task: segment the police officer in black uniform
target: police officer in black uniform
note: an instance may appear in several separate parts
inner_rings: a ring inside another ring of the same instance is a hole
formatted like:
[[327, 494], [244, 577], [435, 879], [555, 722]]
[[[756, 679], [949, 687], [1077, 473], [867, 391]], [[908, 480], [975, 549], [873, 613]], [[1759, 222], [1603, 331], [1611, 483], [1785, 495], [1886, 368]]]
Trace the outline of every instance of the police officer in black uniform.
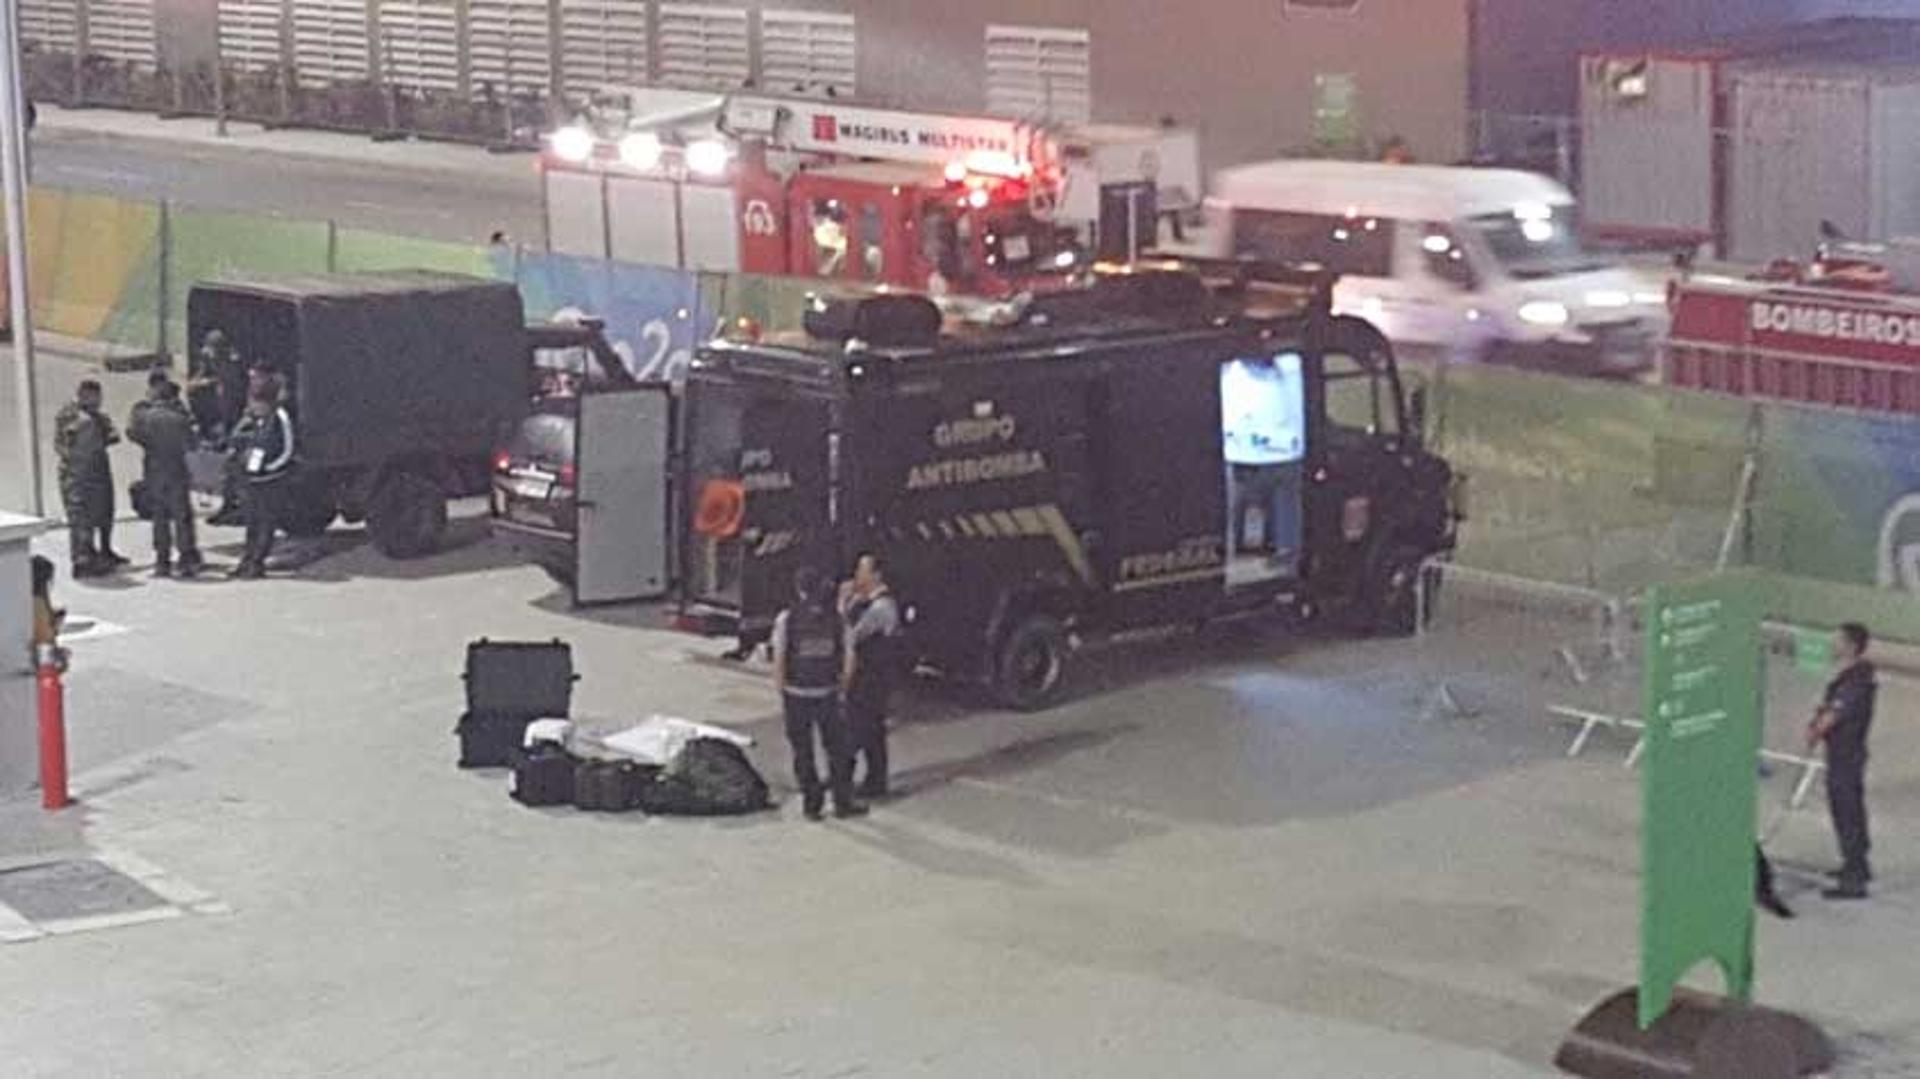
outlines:
[[889, 589], [880, 558], [866, 552], [857, 559], [855, 573], [841, 597], [841, 610], [851, 634], [856, 657], [856, 672], [847, 695], [846, 709], [855, 770], [864, 759], [865, 773], [857, 789], [864, 799], [882, 799], [889, 794], [889, 771], [887, 719], [895, 679], [902, 661], [899, 655], [902, 627], [899, 605]]
[[815, 731], [828, 756], [829, 785], [837, 818], [863, 817], [869, 810], [854, 799], [848, 735], [841, 697], [854, 678], [856, 662], [851, 636], [835, 607], [832, 585], [812, 567], [803, 567], [795, 576], [796, 604], [777, 615], [772, 634], [775, 682], [782, 695], [786, 733], [793, 753], [795, 778], [802, 791], [804, 813], [809, 820], [820, 820], [826, 802], [815, 754]]
[[1868, 737], [1877, 695], [1875, 670], [1865, 657], [1871, 639], [1867, 628], [1857, 622], [1841, 625], [1835, 642], [1838, 672], [1828, 685], [1822, 702], [1806, 733], [1809, 751], [1824, 741], [1827, 761], [1827, 790], [1830, 810], [1843, 860], [1841, 867], [1832, 873], [1836, 885], [1823, 893], [1829, 899], [1853, 900], [1866, 898], [1872, 875], [1868, 860], [1870, 843], [1864, 789]]

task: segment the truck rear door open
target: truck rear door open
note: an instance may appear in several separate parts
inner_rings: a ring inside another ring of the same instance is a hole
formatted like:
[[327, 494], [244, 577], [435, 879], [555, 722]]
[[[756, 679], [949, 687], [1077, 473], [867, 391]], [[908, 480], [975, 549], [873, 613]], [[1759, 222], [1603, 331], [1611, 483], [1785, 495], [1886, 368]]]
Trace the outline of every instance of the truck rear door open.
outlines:
[[591, 604], [658, 598], [667, 593], [671, 576], [669, 459], [672, 445], [672, 403], [670, 387], [660, 384], [590, 393], [580, 398], [574, 458], [577, 470], [577, 533], [573, 579], [576, 604]]
[[776, 396], [753, 388], [717, 382], [698, 382], [688, 388], [687, 511], [690, 515], [684, 567], [688, 603], [739, 615], [743, 634], [762, 628], [790, 601], [793, 576], [802, 564], [812, 564], [828, 575], [841, 570], [830, 532], [830, 411], [826, 401], [790, 395]]

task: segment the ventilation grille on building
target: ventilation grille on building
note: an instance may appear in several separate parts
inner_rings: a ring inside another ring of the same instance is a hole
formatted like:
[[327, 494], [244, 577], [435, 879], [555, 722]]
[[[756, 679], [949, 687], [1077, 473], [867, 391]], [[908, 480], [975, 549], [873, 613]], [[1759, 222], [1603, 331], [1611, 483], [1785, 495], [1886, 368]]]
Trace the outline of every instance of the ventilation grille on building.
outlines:
[[44, 49], [71, 52], [77, 48], [78, 29], [77, 0], [21, 0], [19, 7], [19, 31], [24, 42]]
[[777, 93], [795, 89], [818, 94], [830, 90], [841, 96], [853, 96], [857, 82], [857, 46], [855, 20], [851, 16], [787, 10], [763, 10], [761, 17], [761, 85]]
[[1084, 30], [992, 25], [986, 30], [987, 78], [987, 108], [993, 114], [1022, 119], [1046, 119], [1071, 123], [1085, 123], [1090, 119], [1092, 98], [1090, 34]]
[[451, 0], [381, 0], [378, 12], [379, 50], [384, 76], [390, 84], [415, 90], [454, 91], [458, 88], [458, 32], [456, 11]]
[[87, 37], [89, 54], [146, 70], [157, 69], [157, 61], [153, 0], [91, 0], [87, 7]]
[[698, 4], [664, 3], [659, 6], [660, 28], [660, 81], [667, 85], [697, 88], [735, 88], [745, 83], [750, 75], [747, 13], [745, 9]]
[[478, 96], [490, 88], [497, 93], [506, 89], [516, 93], [543, 93], [549, 88], [551, 72], [549, 9], [547, 0], [470, 0], [468, 29], [471, 90]]
[[641, 85], [649, 81], [649, 46], [647, 5], [645, 0], [560, 0], [563, 70], [566, 91], [585, 95], [606, 84]]
[[364, 0], [293, 0], [293, 39], [295, 68], [301, 83], [308, 85], [365, 80], [368, 75], [367, 7]]
[[278, 66], [283, 62], [283, 29], [285, 8], [281, 0], [221, 0], [218, 7], [220, 59], [229, 68], [256, 70]]

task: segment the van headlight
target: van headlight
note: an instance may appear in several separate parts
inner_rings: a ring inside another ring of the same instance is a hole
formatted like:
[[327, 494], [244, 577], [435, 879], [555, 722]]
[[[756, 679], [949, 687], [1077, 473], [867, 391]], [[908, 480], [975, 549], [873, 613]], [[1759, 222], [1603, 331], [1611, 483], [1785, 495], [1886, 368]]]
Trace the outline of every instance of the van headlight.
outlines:
[[1570, 322], [1570, 312], [1566, 305], [1557, 301], [1537, 300], [1525, 303], [1517, 310], [1520, 320], [1531, 325], [1543, 327], [1563, 327]]

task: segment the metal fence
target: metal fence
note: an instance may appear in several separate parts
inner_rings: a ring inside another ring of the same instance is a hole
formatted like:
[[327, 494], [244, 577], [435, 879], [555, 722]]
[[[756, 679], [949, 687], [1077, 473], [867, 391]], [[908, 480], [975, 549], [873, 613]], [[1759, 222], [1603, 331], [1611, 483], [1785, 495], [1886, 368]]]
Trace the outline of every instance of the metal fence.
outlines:
[[[771, 11], [754, 22], [740, 9], [638, 0], [217, 0], [205, 22], [158, 15], [155, 0], [21, 0], [25, 70], [33, 98], [70, 106], [110, 106], [177, 115], [199, 115], [367, 133], [523, 145], [602, 85], [658, 85], [725, 90], [755, 83], [852, 89], [855, 42], [851, 20]], [[795, 47], [794, 19], [807, 31]], [[751, 48], [755, 24], [761, 45]]]

